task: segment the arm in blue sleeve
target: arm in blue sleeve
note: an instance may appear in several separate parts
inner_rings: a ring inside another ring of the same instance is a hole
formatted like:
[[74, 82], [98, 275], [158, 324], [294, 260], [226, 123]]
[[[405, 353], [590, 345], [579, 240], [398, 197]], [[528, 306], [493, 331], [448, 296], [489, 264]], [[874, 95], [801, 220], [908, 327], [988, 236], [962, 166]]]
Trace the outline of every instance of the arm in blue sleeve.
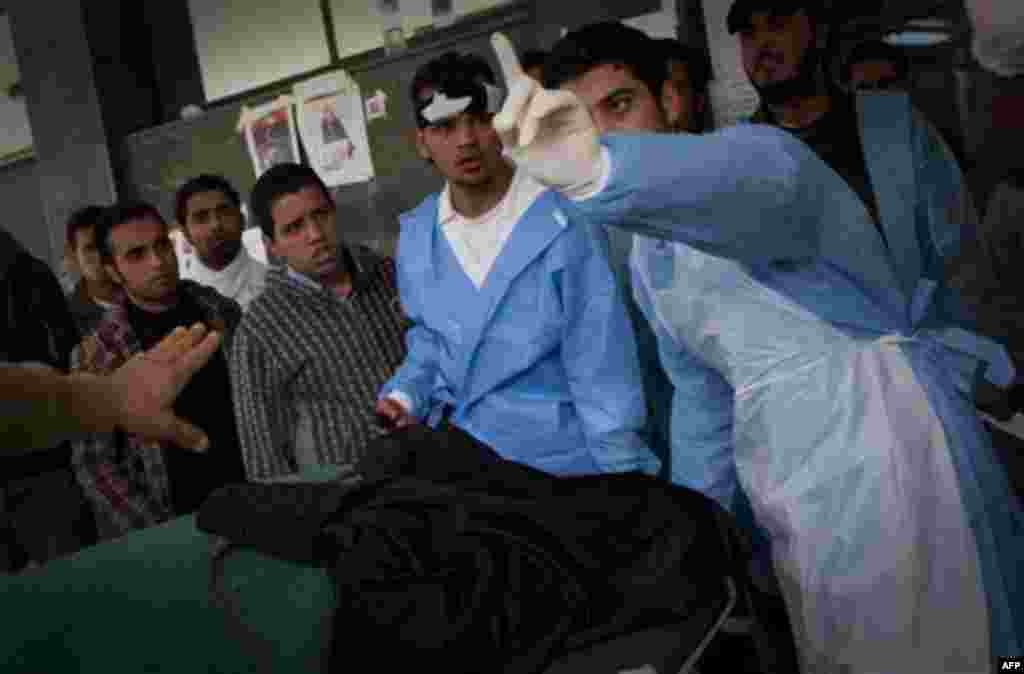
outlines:
[[576, 205], [592, 221], [605, 223], [643, 235], [686, 243], [707, 253], [751, 263], [785, 259], [804, 259], [816, 255], [826, 206], [825, 167], [812, 150], [786, 132], [767, 126], [742, 124], [707, 135], [675, 134], [632, 134], [604, 136], [603, 141], [610, 166], [609, 180], [600, 192]]
[[621, 291], [610, 269], [604, 242], [593, 235], [581, 222], [576, 222], [567, 244], [570, 260], [561, 273], [561, 296], [566, 316], [561, 353], [576, 410], [582, 423], [592, 457], [603, 472], [622, 472], [640, 470], [653, 475], [659, 471], [660, 463], [642, 439], [647, 414], [634, 334]]
[[733, 439], [733, 389], [720, 373], [673, 339], [657, 316], [647, 288], [639, 274], [633, 272], [634, 297], [640, 310], [652, 328], [657, 341], [657, 354], [672, 386], [671, 403], [670, 482], [701, 492], [715, 500], [731, 513], [739, 484], [734, 462]]
[[392, 377], [382, 387], [379, 397], [383, 398], [394, 392], [401, 393], [413, 403], [409, 414], [421, 420], [428, 416], [433, 391], [437, 382], [440, 343], [438, 335], [425, 324], [414, 282], [410, 275], [409, 256], [424, 252], [406, 250], [407, 246], [402, 244], [409, 240], [404, 235], [399, 244], [397, 264], [397, 281], [402, 308], [411, 324], [405, 336], [407, 350], [405, 360]]

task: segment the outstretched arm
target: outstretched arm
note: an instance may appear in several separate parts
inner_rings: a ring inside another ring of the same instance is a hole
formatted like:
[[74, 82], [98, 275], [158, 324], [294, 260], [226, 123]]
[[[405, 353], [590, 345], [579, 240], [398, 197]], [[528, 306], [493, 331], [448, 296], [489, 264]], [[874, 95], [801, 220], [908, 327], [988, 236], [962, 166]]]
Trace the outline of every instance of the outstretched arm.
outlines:
[[575, 234], [580, 238], [572, 245], [578, 256], [561, 273], [561, 300], [567, 314], [561, 348], [562, 360], [575, 406], [594, 462], [603, 472], [624, 472], [640, 470], [653, 475], [658, 473], [659, 462], [643, 439], [647, 411], [634, 333], [621, 290], [609, 267], [603, 242], [580, 227]]
[[543, 89], [536, 81], [524, 75], [514, 50], [505, 36], [496, 33], [493, 44], [510, 92], [494, 124], [510, 157], [537, 180], [571, 198], [594, 223], [615, 226], [649, 236], [680, 241], [713, 254], [749, 262], [807, 258], [817, 254], [825, 206], [827, 173], [823, 164], [810, 149], [784, 131], [762, 125], [740, 125], [710, 135], [630, 134], [600, 137], [585, 104], [570, 91]]
[[25, 451], [55, 446], [61, 442], [85, 437], [91, 433], [111, 433], [115, 427], [155, 440], [169, 440], [181, 446], [206, 448], [208, 440], [198, 429], [175, 416], [172, 410], [174, 400], [194, 374], [208, 361], [220, 344], [220, 334], [206, 332], [205, 327], [198, 325], [189, 330], [179, 328], [149, 351], [136, 355], [110, 376], [105, 377], [84, 373], [65, 375], [43, 364], [0, 364], [0, 406], [3, 410], [0, 432], [0, 447], [5, 451]]

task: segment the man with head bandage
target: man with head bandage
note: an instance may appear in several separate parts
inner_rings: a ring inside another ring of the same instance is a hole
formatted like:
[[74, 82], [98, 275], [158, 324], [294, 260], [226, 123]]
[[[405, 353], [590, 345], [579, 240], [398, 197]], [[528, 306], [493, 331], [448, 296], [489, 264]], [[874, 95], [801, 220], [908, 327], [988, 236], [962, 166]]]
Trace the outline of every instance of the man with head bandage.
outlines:
[[640, 436], [645, 422], [645, 404], [632, 327], [607, 259], [606, 241], [581, 221], [570, 201], [538, 183], [506, 159], [491, 122], [503, 99], [490, 67], [479, 57], [448, 53], [421, 67], [410, 88], [417, 119], [416, 146], [421, 157], [433, 164], [446, 181], [445, 188], [402, 217], [397, 262], [401, 303], [413, 324], [407, 334], [408, 356], [393, 378], [383, 387], [376, 411], [387, 426], [398, 427], [420, 422], [453, 424], [496, 450], [503, 457], [553, 474], [570, 475], [640, 470], [655, 474], [660, 464]]

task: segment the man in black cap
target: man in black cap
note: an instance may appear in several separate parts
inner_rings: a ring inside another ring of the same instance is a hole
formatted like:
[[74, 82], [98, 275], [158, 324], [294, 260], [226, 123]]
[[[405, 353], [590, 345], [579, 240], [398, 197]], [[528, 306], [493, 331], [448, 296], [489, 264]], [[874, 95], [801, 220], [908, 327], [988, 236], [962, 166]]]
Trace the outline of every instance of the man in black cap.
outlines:
[[878, 223], [876, 200], [866, 166], [860, 136], [854, 132], [858, 126], [856, 106], [853, 98], [832, 85], [823, 66], [826, 60], [825, 35], [827, 24], [822, 7], [816, 0], [736, 0], [727, 16], [727, 27], [731, 34], [739, 33], [743, 66], [751, 82], [761, 98], [761, 104], [751, 121], [779, 126], [792, 132], [811, 147], [834, 170], [841, 175], [862, 200], [874, 219]]
[[[727, 17], [728, 32], [739, 35], [744, 69], [761, 98], [761, 105], [750, 121], [778, 126], [791, 132], [810, 146], [820, 158], [839, 174], [860, 198], [887, 245], [891, 227], [914, 227], [911, 219], [885, 222], [886, 216], [914, 207], [913, 198], [907, 203], [908, 192], [895, 194], [870, 168], [877, 163], [871, 155], [876, 149], [887, 153], [893, 142], [926, 148], [932, 168], [944, 175], [954, 176], [959, 188], [950, 193], [946, 216], [969, 233], [975, 228], [976, 215], [970, 195], [962, 184], [960, 170], [954, 155], [935, 129], [912, 107], [909, 97], [902, 93], [901, 101], [888, 106], [864, 100], [873, 93], [846, 94], [827, 76], [827, 35], [829, 20], [820, 0], [735, 0]], [[893, 135], [893, 118], [887, 111], [905, 105], [916, 123], [913, 134]], [[909, 177], [919, 183], [925, 178], [917, 167], [911, 167]]]

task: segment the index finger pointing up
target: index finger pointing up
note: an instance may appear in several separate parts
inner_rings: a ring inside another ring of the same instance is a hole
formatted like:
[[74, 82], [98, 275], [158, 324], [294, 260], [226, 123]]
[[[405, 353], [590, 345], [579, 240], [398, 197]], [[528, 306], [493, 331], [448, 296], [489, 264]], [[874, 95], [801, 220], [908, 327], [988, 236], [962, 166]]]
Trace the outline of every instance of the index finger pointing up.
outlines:
[[525, 75], [514, 47], [508, 38], [502, 33], [493, 33], [491, 41], [494, 49], [507, 86], [511, 87], [515, 80]]

